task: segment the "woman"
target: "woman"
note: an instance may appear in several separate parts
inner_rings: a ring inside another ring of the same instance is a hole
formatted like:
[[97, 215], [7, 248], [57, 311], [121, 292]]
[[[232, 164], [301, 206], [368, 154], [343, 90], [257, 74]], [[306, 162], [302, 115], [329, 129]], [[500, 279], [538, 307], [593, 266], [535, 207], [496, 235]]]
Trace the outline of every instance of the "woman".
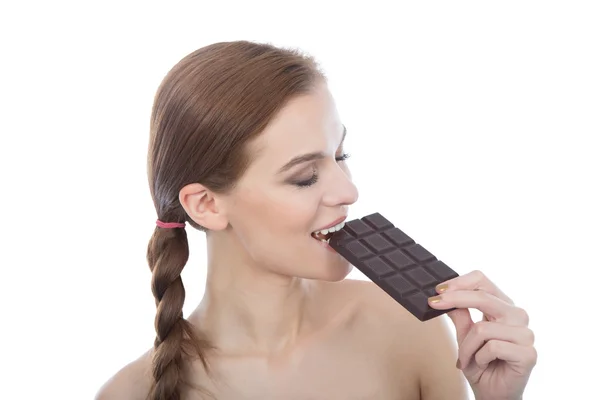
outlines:
[[[214, 44], [198, 50], [181, 60], [167, 75], [157, 93], [152, 113], [148, 165], [149, 185], [159, 219], [147, 251], [157, 309], [155, 347], [117, 373], [98, 393], [97, 399], [377, 399], [467, 399], [467, 381], [478, 399], [520, 399], [537, 357], [527, 315], [480, 272], [463, 275], [437, 287], [440, 296], [430, 299], [432, 308], [458, 308], [448, 314], [457, 329], [458, 351], [441, 317], [421, 323], [371, 282], [344, 279], [351, 270], [349, 263], [310, 234], [342, 222], [358, 195], [346, 164], [343, 143], [346, 134], [324, 76], [313, 59], [296, 51], [243, 41]], [[204, 298], [188, 319], [183, 318], [184, 289], [180, 275], [189, 255], [185, 223], [207, 233], [208, 275]], [[480, 309], [486, 318], [475, 325], [467, 308]]]

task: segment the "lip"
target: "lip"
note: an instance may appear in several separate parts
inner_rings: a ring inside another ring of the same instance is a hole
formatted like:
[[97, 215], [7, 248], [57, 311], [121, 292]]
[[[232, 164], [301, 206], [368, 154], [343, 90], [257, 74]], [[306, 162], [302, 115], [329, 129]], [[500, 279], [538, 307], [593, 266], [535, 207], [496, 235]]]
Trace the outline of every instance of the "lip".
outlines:
[[327, 225], [313, 231], [313, 232], [317, 232], [326, 229], [328, 229], [335, 226], [344, 221], [347, 219], [347, 216], [344, 216], [339, 218]]

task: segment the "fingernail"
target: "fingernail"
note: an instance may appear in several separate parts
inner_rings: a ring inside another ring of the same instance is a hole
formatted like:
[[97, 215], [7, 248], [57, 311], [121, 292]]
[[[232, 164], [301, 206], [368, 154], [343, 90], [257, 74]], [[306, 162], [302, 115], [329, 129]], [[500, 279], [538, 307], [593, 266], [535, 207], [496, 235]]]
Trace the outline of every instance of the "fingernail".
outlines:
[[460, 359], [457, 359], [456, 366], [457, 369], [461, 369], [461, 364]]
[[448, 284], [441, 284], [437, 286], [436, 285], [436, 289], [440, 294], [448, 289]]
[[441, 301], [441, 296], [434, 296], [432, 297], [431, 297], [427, 300], [431, 303], [437, 303]]

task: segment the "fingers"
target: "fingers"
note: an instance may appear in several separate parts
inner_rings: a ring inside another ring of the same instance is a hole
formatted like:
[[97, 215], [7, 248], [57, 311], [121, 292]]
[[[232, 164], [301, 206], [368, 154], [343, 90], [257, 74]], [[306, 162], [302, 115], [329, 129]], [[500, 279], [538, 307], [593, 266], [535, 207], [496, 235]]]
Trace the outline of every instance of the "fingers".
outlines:
[[[496, 359], [511, 365], [514, 370], [518, 370], [523, 374], [527, 374], [537, 362], [537, 352], [533, 346], [534, 340], [534, 333], [528, 328], [529, 317], [526, 311], [514, 305], [513, 301], [505, 294], [480, 271], [475, 271], [447, 281], [437, 286], [436, 290], [440, 295], [429, 298], [429, 304], [432, 308], [441, 309], [456, 308], [448, 314], [456, 328], [459, 351], [457, 367], [461, 369], [465, 367], [475, 365], [482, 371], [487, 369], [488, 365]], [[476, 324], [472, 321], [469, 311], [472, 307], [482, 312], [484, 319]]]
[[483, 348], [486, 343], [490, 341], [501, 341], [510, 343], [521, 346], [528, 347], [534, 345], [534, 335], [532, 331], [526, 327], [520, 326], [514, 326], [506, 325], [494, 322], [479, 322], [473, 325], [460, 344], [458, 361], [460, 365], [465, 366], [469, 365], [474, 355]]
[[459, 290], [448, 290], [439, 295], [429, 299], [429, 303], [432, 308], [440, 309], [457, 308], [462, 309], [475, 308], [482, 312], [489, 320], [500, 321], [510, 325], [523, 325], [527, 326], [529, 322], [528, 314], [522, 309], [515, 306], [485, 291]]
[[459, 345], [463, 342], [468, 333], [474, 325], [474, 323], [468, 310], [469, 309], [456, 309], [447, 313], [448, 317], [452, 320], [456, 330], [456, 338]]
[[480, 271], [476, 270], [447, 281], [437, 286], [437, 290], [441, 293], [445, 291], [464, 290], [481, 290], [489, 293], [492, 295], [501, 299], [507, 303], [513, 304], [512, 300], [505, 294], [486, 276]]
[[520, 345], [500, 340], [490, 340], [475, 354], [474, 358], [477, 365], [482, 370], [487, 368], [490, 362], [497, 360], [503, 360], [527, 371], [533, 368], [537, 361], [537, 352], [534, 347]]

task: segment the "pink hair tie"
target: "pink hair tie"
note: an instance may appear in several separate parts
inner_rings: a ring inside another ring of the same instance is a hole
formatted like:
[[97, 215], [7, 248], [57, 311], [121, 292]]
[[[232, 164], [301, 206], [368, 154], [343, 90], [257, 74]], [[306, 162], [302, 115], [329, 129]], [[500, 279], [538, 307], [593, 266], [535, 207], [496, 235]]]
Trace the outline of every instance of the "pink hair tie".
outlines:
[[184, 223], [172, 222], [163, 222], [158, 219], [157, 219], [156, 223], [159, 227], [168, 229], [173, 228], [185, 228], [185, 221]]

